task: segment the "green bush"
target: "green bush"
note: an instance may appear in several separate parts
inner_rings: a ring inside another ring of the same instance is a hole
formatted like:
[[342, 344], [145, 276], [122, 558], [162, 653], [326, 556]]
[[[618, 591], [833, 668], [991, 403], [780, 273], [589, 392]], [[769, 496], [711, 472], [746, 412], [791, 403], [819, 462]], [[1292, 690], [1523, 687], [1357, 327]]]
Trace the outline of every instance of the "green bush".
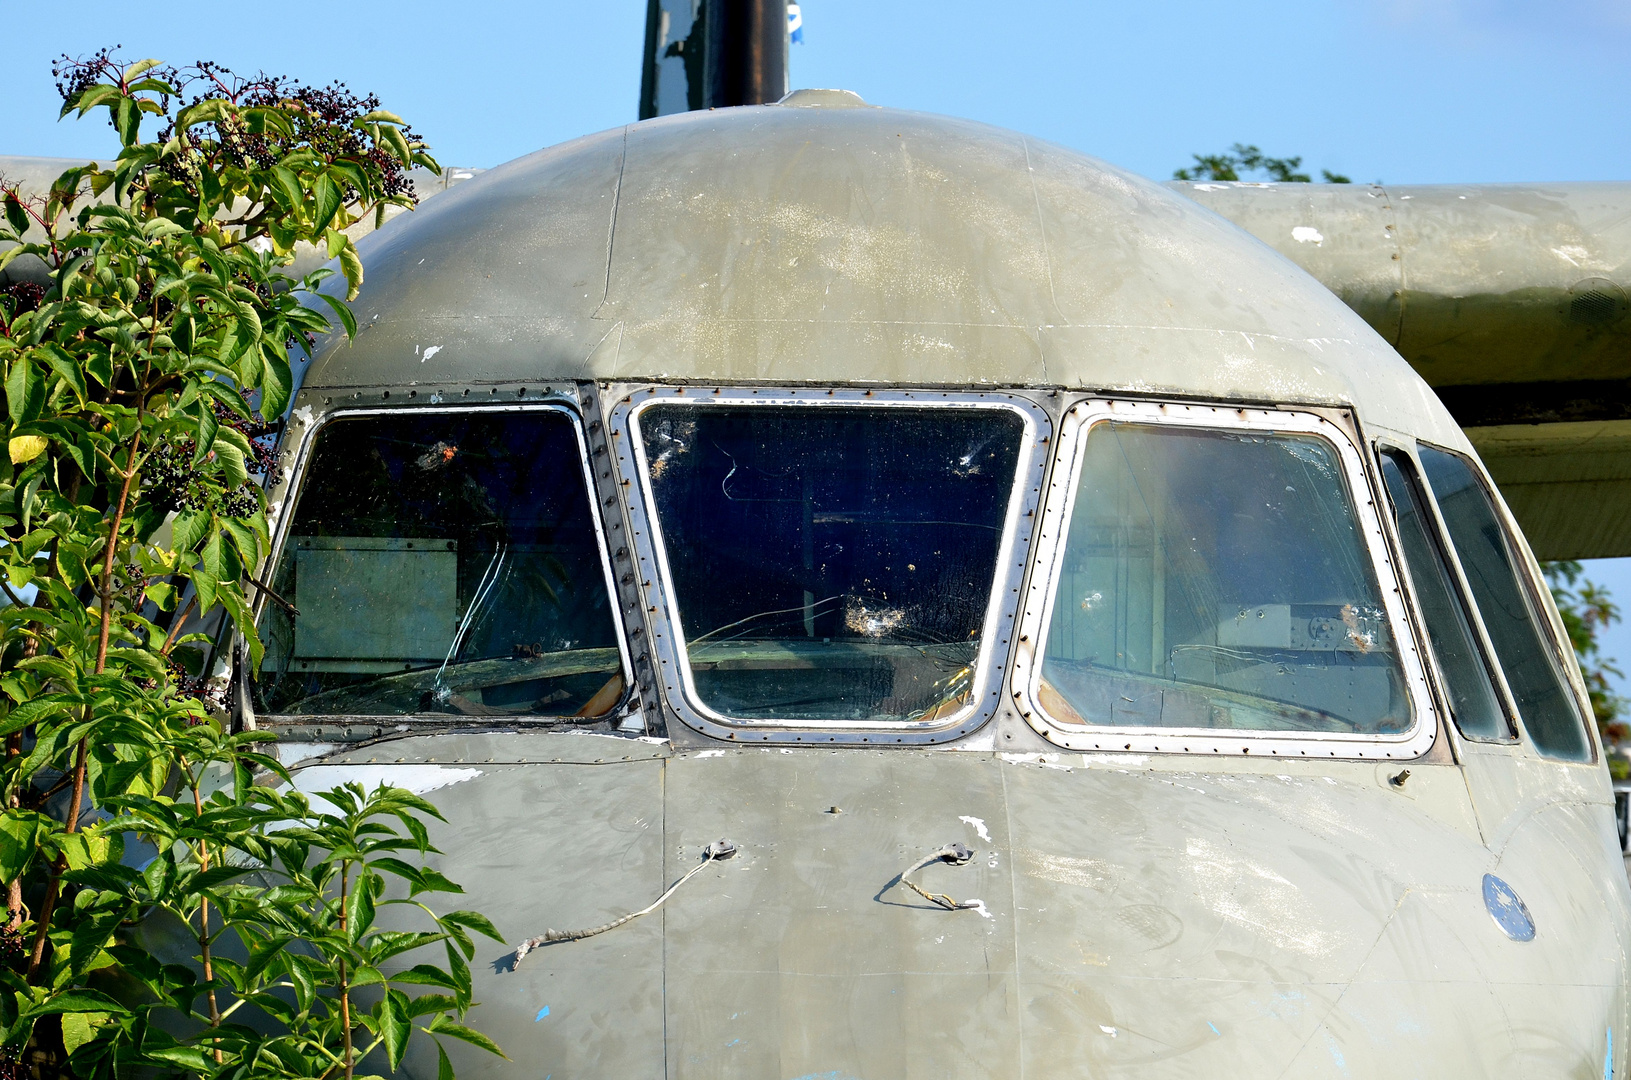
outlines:
[[[435, 914], [420, 897], [461, 890], [425, 864], [431, 804], [399, 789], [346, 787], [306, 800], [259, 745], [269, 734], [226, 730], [221, 681], [203, 668], [210, 641], [236, 631], [254, 662], [261, 655], [247, 588], [270, 543], [261, 483], [275, 467], [271, 444], [292, 394], [291, 350], [309, 351], [333, 322], [355, 333], [347, 303], [318, 291], [327, 269], [297, 280], [286, 274], [297, 245], [316, 245], [337, 261], [353, 299], [363, 274], [347, 225], [414, 201], [408, 170], [439, 167], [403, 121], [338, 84], [316, 88], [264, 75], [244, 80], [213, 63], [177, 71], [148, 59], [124, 67], [108, 51], [57, 66], [64, 115], [106, 115], [120, 142], [116, 159], [66, 170], [43, 194], [0, 181], [0, 270], [0, 342], [6, 453], [0, 456], [0, 588], [8, 602], [0, 611], [0, 870], [9, 918], [0, 930], [0, 1052], [14, 1069], [98, 1076], [348, 1077], [375, 1050], [395, 1069], [413, 1029], [497, 1048], [460, 1022], [470, 1006], [471, 933], [498, 935], [479, 914]], [[185, 956], [164, 955], [146, 931], [169, 920], [187, 925]], [[125, 854], [127, 836], [152, 848], [146, 861]], [[428, 947], [446, 962], [406, 964]], [[386, 930], [375, 919], [384, 909], [399, 913]]]

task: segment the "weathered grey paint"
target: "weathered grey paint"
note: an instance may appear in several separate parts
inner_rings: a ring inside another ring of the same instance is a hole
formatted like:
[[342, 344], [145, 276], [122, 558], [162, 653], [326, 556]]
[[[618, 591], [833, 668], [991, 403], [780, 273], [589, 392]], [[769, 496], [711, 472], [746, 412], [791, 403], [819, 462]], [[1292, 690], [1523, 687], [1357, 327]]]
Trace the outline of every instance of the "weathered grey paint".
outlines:
[[[1450, 763], [1415, 763], [1402, 791], [1386, 781], [1398, 767], [1356, 762], [1194, 762], [1160, 757], [899, 750], [678, 749], [587, 734], [536, 734], [423, 738], [357, 750], [298, 774], [307, 791], [352, 778], [427, 788], [451, 823], [435, 831], [444, 866], [512, 939], [603, 922], [648, 903], [722, 835], [741, 846], [737, 858], [704, 870], [657, 913], [598, 938], [543, 947], [512, 972], [497, 945], [478, 956], [474, 1021], [510, 1051], [512, 1065], [455, 1050], [460, 1075], [661, 1077], [1374, 1076], [1447, 1076], [1602, 1075], [1605, 1031], [1623, 1032], [1626, 892], [1614, 833], [1593, 772], [1509, 760], [1503, 784]], [[990, 914], [943, 911], [888, 883], [917, 857], [955, 840], [977, 850], [967, 867], [931, 866], [925, 887], [983, 900]], [[1515, 884], [1540, 929], [1535, 943], [1510, 942], [1484, 909], [1479, 886], [1486, 871]], [[421, 1046], [412, 1073], [434, 1076], [434, 1052]], [[1546, 797], [1502, 789], [1544, 784]]]
[[[308, 791], [351, 778], [428, 790], [446, 815], [440, 862], [510, 939], [597, 924], [646, 905], [724, 836], [742, 853], [702, 871], [657, 912], [601, 936], [541, 948], [511, 972], [498, 945], [482, 954], [473, 1021], [507, 1047], [512, 1063], [458, 1056], [464, 1076], [823, 1077], [1602, 1075], [1609, 1030], [1623, 1071], [1630, 908], [1603, 765], [1546, 762], [1527, 743], [1471, 744], [1442, 722], [1432, 751], [1409, 762], [1065, 753], [1043, 741], [1005, 700], [988, 725], [944, 749], [736, 747], [686, 728], [650, 674], [651, 594], [619, 552], [622, 609], [642, 687], [625, 724], [661, 737], [517, 730], [392, 737], [389, 722], [357, 721], [350, 735], [385, 738], [304, 761], [297, 778]], [[613, 551], [631, 528], [611, 409], [641, 384], [1009, 386], [1058, 412], [1077, 390], [1320, 407], [1368, 435], [1469, 445], [1429, 387], [1358, 314], [1274, 252], [1179, 194], [1076, 154], [986, 126], [810, 95], [793, 107], [694, 112], [588, 137], [496, 169], [361, 242], [368, 273], [355, 343], [328, 342], [304, 374], [284, 451], [291, 467], [306, 436], [334, 409], [558, 397], [582, 404]], [[972, 863], [924, 870], [925, 887], [983, 901], [988, 913], [934, 909], [889, 881], [921, 856], [953, 840], [977, 849]], [[1484, 910], [1483, 874], [1507, 880], [1535, 917], [1535, 941], [1512, 942]], [[345, 743], [345, 723], [300, 735]], [[434, 1056], [419, 1048], [412, 1073], [433, 1076]]]

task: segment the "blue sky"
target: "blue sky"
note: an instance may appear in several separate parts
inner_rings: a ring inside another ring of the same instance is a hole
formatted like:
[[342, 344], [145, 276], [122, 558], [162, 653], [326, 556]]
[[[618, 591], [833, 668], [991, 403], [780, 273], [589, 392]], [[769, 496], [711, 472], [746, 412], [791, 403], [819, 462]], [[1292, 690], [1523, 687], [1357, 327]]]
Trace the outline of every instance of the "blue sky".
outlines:
[[[850, 88], [876, 103], [975, 117], [1047, 138], [1152, 176], [1166, 176], [1192, 154], [1244, 140], [1361, 178], [1398, 182], [1631, 179], [1631, 145], [1623, 108], [1631, 93], [1631, 0], [1264, 0], [1249, 5], [1179, 0], [1141, 2], [806, 0], [805, 43], [793, 48], [793, 84]], [[637, 102], [645, 0], [425, 3], [414, 0], [243, 4], [166, 0], [159, 19], [152, 5], [80, 0], [69, 19], [54, 5], [3, 0], [7, 42], [6, 108], [0, 114], [0, 152], [85, 156], [106, 149], [106, 133], [91, 124], [56, 123], [57, 102], [49, 75], [51, 57], [121, 42], [127, 54], [181, 61], [210, 58], [245, 71], [261, 68], [375, 91], [430, 139], [446, 163], [483, 166], [633, 118]]]
[[[879, 104], [968, 116], [1058, 142], [1154, 177], [1165, 177], [1196, 153], [1252, 141], [1272, 155], [1302, 154], [1308, 167], [1399, 183], [1550, 180], [1631, 180], [1631, 0], [1263, 0], [1250, 4], [1172, 0], [1149, 2], [804, 0], [805, 42], [792, 52], [792, 84], [848, 88]], [[57, 5], [0, 0], [7, 40], [6, 99], [0, 114], [0, 154], [90, 156], [107, 153], [112, 133], [93, 123], [55, 122], [59, 104], [49, 76], [52, 57], [122, 43], [126, 55], [182, 62], [211, 58], [243, 72], [263, 69], [375, 92], [428, 138], [444, 163], [487, 167], [540, 147], [632, 120], [637, 106], [645, 0], [425, 3], [418, 0], [238, 4], [169, 0], [160, 6], [80, 0], [66, 19]], [[1631, 559], [1587, 567], [1631, 608]], [[1608, 647], [1631, 667], [1631, 629], [1620, 627]]]

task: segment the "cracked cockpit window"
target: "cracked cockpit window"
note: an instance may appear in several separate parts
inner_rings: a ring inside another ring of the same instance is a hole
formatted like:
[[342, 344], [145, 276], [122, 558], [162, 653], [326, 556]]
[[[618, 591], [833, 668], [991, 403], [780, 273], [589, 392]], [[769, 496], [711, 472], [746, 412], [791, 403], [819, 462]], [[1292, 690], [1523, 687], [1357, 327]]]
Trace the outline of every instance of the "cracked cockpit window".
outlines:
[[538, 410], [448, 413], [412, 411], [335, 419], [319, 430], [272, 584], [279, 600], [266, 603], [259, 628], [267, 650], [258, 678], [256, 708], [271, 714], [482, 717], [593, 717], [607, 714], [623, 696], [624, 679], [599, 541], [592, 520], [575, 422], [562, 410]]
[[1404, 679], [1372, 566], [1335, 449], [1313, 436], [1176, 428], [1109, 422], [1092, 426], [1081, 452], [1080, 471], [1053, 600], [1037, 692], [1044, 711], [1060, 725], [1386, 734], [1404, 732], [1412, 724]]
[[649, 481], [697, 703], [721, 716], [745, 720], [947, 722], [969, 705], [1025, 428], [1025, 420], [1007, 409], [819, 406], [701, 406], [662, 403], [643, 410], [639, 421]]

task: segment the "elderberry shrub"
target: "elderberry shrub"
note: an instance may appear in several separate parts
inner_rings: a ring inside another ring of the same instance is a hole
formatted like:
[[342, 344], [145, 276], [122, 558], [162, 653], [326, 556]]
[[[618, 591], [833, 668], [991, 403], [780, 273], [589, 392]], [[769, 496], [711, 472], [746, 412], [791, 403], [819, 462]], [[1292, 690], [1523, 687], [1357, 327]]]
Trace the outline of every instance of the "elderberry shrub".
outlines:
[[[328, 162], [347, 160], [367, 164], [379, 178], [379, 196], [416, 196], [409, 170], [390, 148], [380, 144], [355, 123], [382, 106], [375, 94], [357, 94], [339, 80], [320, 87], [263, 72], [245, 78], [219, 63], [200, 61], [186, 67], [158, 67], [147, 73], [179, 90], [174, 113], [170, 96], [161, 94], [159, 101], [170, 123], [156, 135], [161, 144], [175, 136], [174, 117], [183, 109], [213, 98], [223, 98], [245, 109], [277, 107], [292, 119], [291, 131], [252, 130], [239, 119], [200, 125], [193, 134], [209, 168], [268, 169], [296, 148], [309, 149]], [[58, 93], [68, 102], [88, 87], [104, 81], [118, 81], [120, 68], [114, 59], [118, 46], [76, 59], [63, 54], [52, 68]], [[159, 166], [174, 181], [196, 194], [199, 163], [170, 155]], [[420, 141], [411, 128], [399, 129], [409, 145]], [[349, 202], [358, 193], [345, 186], [342, 195]]]

